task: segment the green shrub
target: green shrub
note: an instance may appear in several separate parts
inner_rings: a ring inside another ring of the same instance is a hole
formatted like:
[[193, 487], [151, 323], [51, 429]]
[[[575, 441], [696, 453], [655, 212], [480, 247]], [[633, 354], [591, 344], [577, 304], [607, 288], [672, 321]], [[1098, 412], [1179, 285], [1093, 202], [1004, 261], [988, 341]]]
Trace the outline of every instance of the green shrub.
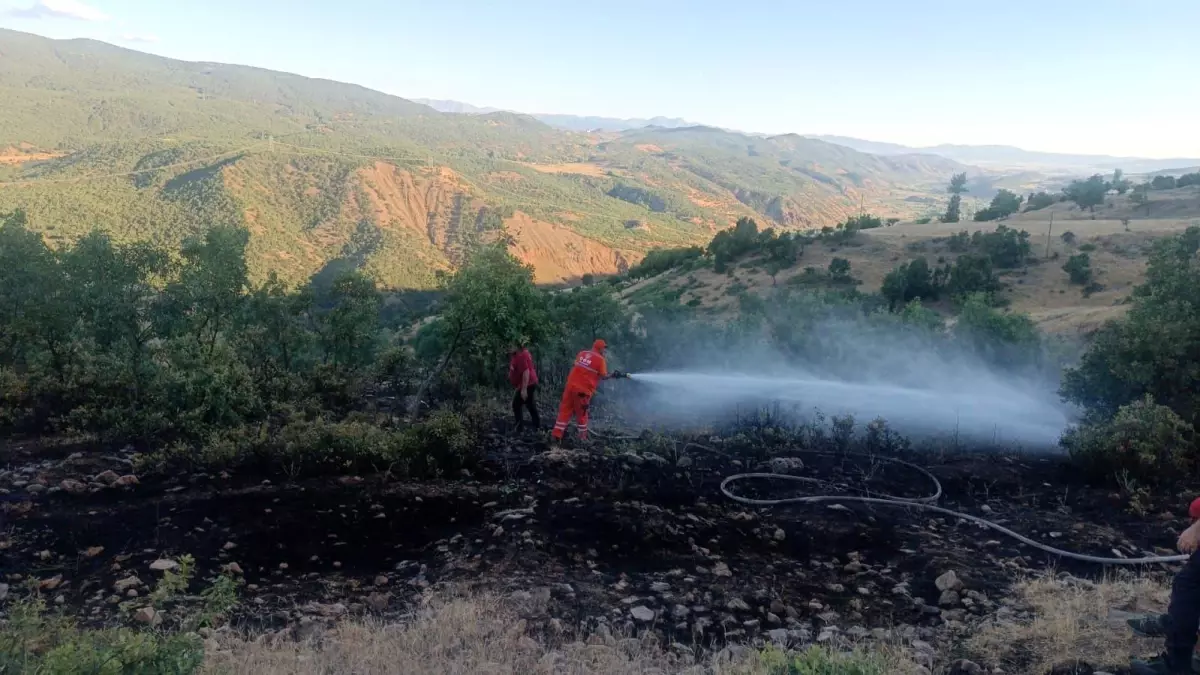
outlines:
[[880, 655], [858, 650], [846, 653], [839, 653], [814, 645], [803, 651], [797, 652], [785, 652], [775, 648], [767, 648], [760, 656], [762, 665], [768, 675], [884, 675], [889, 672], [887, 662]]
[[1111, 419], [1091, 421], [1069, 429], [1060, 442], [1075, 462], [1094, 475], [1109, 476], [1124, 474], [1146, 482], [1168, 482], [1183, 476], [1195, 465], [1194, 428], [1166, 406], [1157, 404], [1148, 396], [1120, 408]]
[[1092, 283], [1093, 277], [1093, 272], [1091, 265], [1090, 257], [1088, 253], [1081, 253], [1070, 256], [1067, 261], [1063, 266], [1063, 270], [1068, 273], [1071, 284], [1084, 285], [1088, 285]]
[[43, 599], [36, 598], [11, 602], [8, 607], [8, 620], [0, 630], [0, 672], [73, 675], [86, 673], [102, 675], [181, 675], [197, 672], [204, 659], [202, 640], [194, 634], [161, 634], [151, 631], [138, 631], [126, 628], [104, 629], [88, 629], [79, 627], [67, 617], [48, 613]]

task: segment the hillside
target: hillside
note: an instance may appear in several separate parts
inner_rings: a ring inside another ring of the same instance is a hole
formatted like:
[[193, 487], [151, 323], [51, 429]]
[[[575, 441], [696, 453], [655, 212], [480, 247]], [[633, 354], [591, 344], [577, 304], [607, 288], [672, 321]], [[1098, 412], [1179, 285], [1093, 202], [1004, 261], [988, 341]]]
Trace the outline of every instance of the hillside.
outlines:
[[865, 208], [884, 215], [916, 216], [943, 195], [942, 184], [960, 165], [934, 157], [878, 157], [794, 136], [761, 138], [708, 128], [648, 129], [595, 135], [559, 130], [528, 116], [505, 112], [470, 115], [444, 114], [417, 103], [357, 86], [242, 66], [174, 61], [89, 40], [56, 41], [3, 29], [0, 42], [0, 212], [22, 208], [53, 243], [66, 242], [97, 226], [123, 241], [150, 239], [172, 243], [217, 223], [244, 223], [251, 231], [252, 271], [259, 279], [272, 269], [294, 284], [332, 264], [363, 266], [391, 287], [426, 288], [435, 284], [435, 271], [453, 268], [474, 243], [508, 231], [515, 253], [536, 267], [538, 281], [550, 282], [622, 270], [651, 248], [702, 242], [743, 214], [783, 227], [816, 227], [836, 222]]
[[[771, 278], [763, 260], [751, 256], [720, 275], [708, 267], [674, 270], [635, 283], [622, 291], [623, 298], [635, 304], [667, 297], [716, 317], [734, 316], [746, 293], [766, 299], [774, 288], [825, 286], [824, 272], [835, 257], [848, 260], [859, 291], [878, 294], [886, 275], [898, 266], [923, 256], [930, 265], [952, 263], [962, 253], [951, 246], [947, 238], [960, 232], [994, 232], [999, 225], [1029, 232], [1035, 260], [1022, 268], [999, 271], [1004, 288], [1001, 295], [1013, 311], [1029, 314], [1043, 331], [1068, 336], [1085, 335], [1129, 309], [1126, 302], [1134, 286], [1145, 280], [1145, 264], [1154, 240], [1200, 224], [1200, 189], [1185, 188], [1151, 192], [1151, 217], [1145, 217], [1145, 207], [1134, 208], [1127, 197], [1111, 196], [1096, 220], [1067, 202], [1019, 215], [1002, 222], [899, 223], [894, 226], [862, 231], [850, 244], [813, 243], [806, 248], [796, 264]], [[1071, 282], [1062, 266], [1068, 257], [1087, 251], [1100, 289], [1086, 294]], [[932, 305], [948, 318], [954, 314], [946, 302]]]

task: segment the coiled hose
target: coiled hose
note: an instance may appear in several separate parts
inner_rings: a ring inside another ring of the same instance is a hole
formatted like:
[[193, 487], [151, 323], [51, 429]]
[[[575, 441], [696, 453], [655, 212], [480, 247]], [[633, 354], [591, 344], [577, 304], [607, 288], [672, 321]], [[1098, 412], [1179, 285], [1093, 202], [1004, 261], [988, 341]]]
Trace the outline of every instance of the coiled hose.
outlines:
[[734, 494], [728, 486], [741, 481], [761, 480], [789, 481], [823, 486], [827, 483], [815, 478], [778, 473], [741, 473], [726, 477], [720, 485], [721, 492], [728, 498], [740, 503], [753, 506], [768, 507], [790, 504], [804, 504], [856, 502], [882, 506], [915, 508], [966, 520], [1001, 533], [1028, 545], [1057, 556], [1092, 563], [1116, 565], [1133, 565], [1182, 562], [1188, 559], [1188, 555], [1155, 556], [1136, 558], [1121, 558], [1096, 556], [1068, 551], [1043, 544], [1003, 526], [983, 518], [935, 505], [944, 492], [937, 478], [924, 468], [899, 459], [856, 453], [837, 453], [814, 451], [797, 451], [805, 454], [836, 457], [865, 457], [877, 462], [892, 463], [912, 469], [926, 477], [932, 483], [934, 490], [931, 496], [911, 498], [887, 496], [820, 495], [772, 499], [755, 499]]

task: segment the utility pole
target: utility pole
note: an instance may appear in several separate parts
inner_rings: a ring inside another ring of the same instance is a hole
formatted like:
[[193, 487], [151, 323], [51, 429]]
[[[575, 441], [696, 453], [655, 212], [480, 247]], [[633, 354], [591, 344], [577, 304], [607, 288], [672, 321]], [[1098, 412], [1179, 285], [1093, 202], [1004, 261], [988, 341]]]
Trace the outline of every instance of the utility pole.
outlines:
[[1045, 256], [1048, 260], [1050, 254], [1051, 236], [1053, 224], [1053, 213], [1051, 213], [1047, 235], [1046, 252]]

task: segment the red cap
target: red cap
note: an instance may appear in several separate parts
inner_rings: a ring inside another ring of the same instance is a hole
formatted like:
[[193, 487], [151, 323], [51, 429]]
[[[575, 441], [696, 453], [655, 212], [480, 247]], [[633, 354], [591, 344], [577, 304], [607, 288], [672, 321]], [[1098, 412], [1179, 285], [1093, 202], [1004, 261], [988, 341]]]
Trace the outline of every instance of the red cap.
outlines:
[[606, 348], [606, 342], [602, 339], [598, 339], [594, 341], [593, 348], [594, 351], [604, 351]]
[[1200, 498], [1197, 498], [1191, 502], [1189, 509], [1189, 515], [1191, 519], [1196, 520], [1200, 520]]

